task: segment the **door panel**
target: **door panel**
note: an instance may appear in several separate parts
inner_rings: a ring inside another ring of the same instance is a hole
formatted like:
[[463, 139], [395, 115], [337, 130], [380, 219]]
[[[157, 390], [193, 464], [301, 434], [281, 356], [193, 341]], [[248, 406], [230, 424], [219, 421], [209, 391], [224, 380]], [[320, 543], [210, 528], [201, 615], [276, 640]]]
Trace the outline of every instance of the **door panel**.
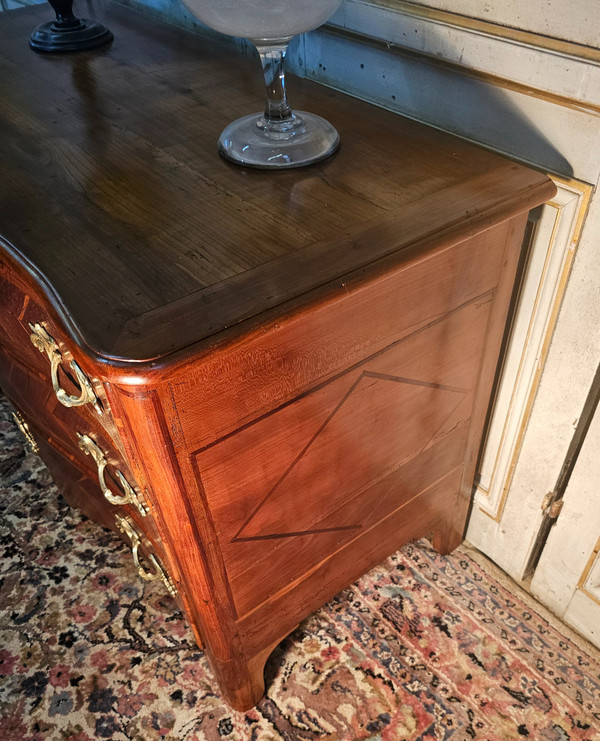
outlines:
[[532, 593], [556, 614], [600, 648], [600, 509], [598, 495], [600, 484], [600, 407], [598, 407], [581, 449], [580, 453], [564, 496], [564, 503], [560, 515], [549, 536], [531, 585]]

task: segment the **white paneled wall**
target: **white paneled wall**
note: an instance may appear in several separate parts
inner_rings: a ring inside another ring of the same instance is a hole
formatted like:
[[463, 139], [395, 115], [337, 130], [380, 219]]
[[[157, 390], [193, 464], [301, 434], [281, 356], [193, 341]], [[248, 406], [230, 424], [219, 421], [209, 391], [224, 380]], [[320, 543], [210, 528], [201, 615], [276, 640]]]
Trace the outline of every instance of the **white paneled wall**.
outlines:
[[591, 46], [600, 46], [600, 24], [598, 24], [598, 0], [513, 0], [482, 0], [412, 0], [412, 4], [456, 13], [462, 15], [534, 32], [561, 39], [566, 39]]

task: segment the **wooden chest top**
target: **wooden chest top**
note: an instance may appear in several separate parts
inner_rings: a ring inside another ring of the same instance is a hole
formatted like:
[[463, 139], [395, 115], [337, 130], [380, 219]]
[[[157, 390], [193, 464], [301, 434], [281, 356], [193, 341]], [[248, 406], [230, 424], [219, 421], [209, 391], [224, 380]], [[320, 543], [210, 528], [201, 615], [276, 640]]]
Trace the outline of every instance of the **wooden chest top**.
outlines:
[[257, 172], [227, 164], [217, 156], [216, 143], [220, 131], [231, 119], [262, 107], [259, 61], [237, 55], [201, 37], [146, 20], [143, 15], [115, 6], [96, 6], [116, 36], [113, 45], [83, 54], [43, 55], [32, 53], [25, 42], [33, 26], [49, 18], [49, 8], [44, 5], [0, 15], [2, 95], [0, 99], [0, 234], [43, 285], [77, 342], [89, 353], [115, 360], [147, 361], [191, 348], [204, 349], [259, 322], [272, 319], [343, 290], [346, 278], [358, 279], [427, 248], [434, 235], [455, 242], [537, 204], [549, 183], [546, 177], [463, 141], [313, 83], [291, 77], [289, 84], [291, 105], [323, 115], [340, 130], [342, 151], [321, 165], [285, 172]]

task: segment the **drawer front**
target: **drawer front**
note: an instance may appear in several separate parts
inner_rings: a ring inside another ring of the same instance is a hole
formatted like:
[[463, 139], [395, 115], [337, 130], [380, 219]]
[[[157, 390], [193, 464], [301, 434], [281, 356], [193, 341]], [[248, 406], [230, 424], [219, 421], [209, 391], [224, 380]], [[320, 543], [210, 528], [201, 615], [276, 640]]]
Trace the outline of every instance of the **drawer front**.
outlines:
[[58, 401], [41, 374], [30, 371], [15, 363], [11, 357], [0, 348], [0, 381], [6, 395], [36, 430], [50, 443], [91, 479], [95, 481], [95, 486], [107, 505], [127, 506], [128, 510], [135, 510], [138, 516], [149, 523], [150, 532], [155, 535], [155, 529], [146, 504], [145, 486], [141, 487], [115, 445], [113, 440], [97, 422], [75, 409], [65, 407]]
[[[166, 566], [169, 559], [146, 501], [147, 485], [143, 480], [139, 463], [135, 460], [136, 477], [127, 464], [119, 429], [112, 416], [102, 384], [94, 375], [94, 366], [43, 307], [29, 287], [5, 264], [0, 261], [0, 386], [20, 414], [20, 424], [47, 465], [68, 501], [93, 520], [117, 532], [130, 546], [140, 578], [147, 580], [161, 579], [168, 590], [178, 601], [182, 609], [189, 612], [185, 596], [177, 593]], [[92, 391], [84, 399], [82, 393], [88, 381]], [[196, 631], [198, 643], [203, 643]]]
[[83, 512], [86, 516], [112, 530], [120, 536], [131, 549], [133, 561], [140, 579], [144, 581], [162, 581], [169, 594], [177, 599], [183, 609], [183, 604], [165, 565], [167, 562], [162, 543], [151, 518], [140, 519], [138, 510], [127, 506], [110, 506], [100, 494], [97, 483], [81, 472], [76, 465], [55, 448], [42, 434], [34, 431], [33, 433], [39, 452], [68, 503]]
[[42, 373], [47, 373], [48, 363], [31, 342], [29, 324], [40, 320], [45, 314], [30, 293], [26, 292], [23, 286], [12, 284], [9, 279], [14, 276], [5, 268], [0, 273], [0, 315], [2, 319], [0, 323], [0, 346], [11, 349], [13, 353], [24, 366]]
[[87, 432], [76, 432], [79, 449], [95, 463], [98, 482], [102, 494], [107, 502], [116, 506], [127, 506], [136, 510], [138, 515], [145, 521], [149, 513], [149, 507], [146, 498], [125, 467], [104, 440], [103, 435], [91, 431]]
[[[142, 514], [138, 506], [131, 504], [114, 504], [108, 501], [94, 474], [83, 465], [82, 458], [64, 447], [52, 436], [37, 428], [36, 423], [26, 416], [26, 412], [19, 410], [14, 415], [25, 438], [24, 442], [43, 459], [65, 499], [91, 519], [118, 533], [132, 549], [135, 564], [141, 579], [148, 581], [162, 580], [171, 595], [177, 596], [176, 590], [164, 564], [167, 562], [163, 545], [152, 517], [149, 513]], [[107, 474], [106, 480], [116, 494], [117, 489]]]
[[36, 371], [22, 365], [4, 348], [0, 346], [0, 385], [11, 400], [48, 438], [80, 460], [82, 466], [94, 473], [97, 467], [93, 457], [86, 454], [80, 445], [80, 435], [89, 435], [104, 453], [107, 459], [106, 473], [109, 477], [112, 469], [119, 469], [130, 479], [134, 479], [121, 454], [119, 440], [107, 433], [105, 426], [101, 425], [94, 415], [87, 414], [81, 409], [65, 407], [56, 397], [43, 371]]
[[[244, 615], [315, 567], [344, 544], [360, 536], [430, 489], [437, 481], [462, 467], [491, 304], [491, 297], [476, 301], [397, 343], [340, 376], [221, 441], [192, 453], [199, 489], [204, 495], [218, 536], [238, 614]], [[456, 500], [458, 490], [446, 492], [447, 502]], [[425, 534], [414, 530], [413, 538]]]
[[0, 346], [12, 355], [14, 361], [33, 372], [43, 375], [61, 403], [69, 407], [76, 407], [99, 421], [109, 430], [113, 426], [102, 384], [93, 378], [93, 371], [88, 360], [75, 348], [75, 344], [47, 313], [33, 295], [18, 277], [0, 262], [0, 315], [2, 319], [0, 330]]

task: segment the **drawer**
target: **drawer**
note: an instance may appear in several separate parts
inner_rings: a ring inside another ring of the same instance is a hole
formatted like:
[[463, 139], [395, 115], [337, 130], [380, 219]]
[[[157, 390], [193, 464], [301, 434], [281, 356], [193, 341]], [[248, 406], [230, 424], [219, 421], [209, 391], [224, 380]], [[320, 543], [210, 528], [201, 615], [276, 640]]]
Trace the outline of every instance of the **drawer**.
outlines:
[[26, 290], [14, 284], [9, 280], [12, 276], [6, 267], [0, 263], [0, 315], [3, 319], [0, 323], [0, 346], [11, 349], [23, 365], [43, 373], [47, 373], [48, 363], [30, 341], [29, 337], [31, 333], [28, 325], [42, 315], [41, 308]]
[[66, 458], [40, 434], [32, 433], [42, 457], [68, 503], [77, 508], [91, 519], [109, 528], [119, 535], [131, 549], [133, 561], [139, 576], [143, 581], [162, 581], [169, 594], [175, 598], [183, 609], [183, 603], [165, 565], [167, 560], [162, 543], [151, 516], [142, 518], [136, 508], [126, 505], [117, 506], [107, 503], [101, 493], [97, 483], [84, 474], [70, 461]]
[[44, 379], [39, 375], [16, 364], [8, 354], [0, 348], [0, 381], [6, 395], [40, 434], [72, 461], [94, 481], [108, 504], [119, 505], [128, 504], [144, 518], [147, 513], [144, 492], [146, 487], [143, 481], [141, 488], [126, 462], [116, 442], [97, 421], [75, 409], [65, 407], [60, 404]]
[[101, 383], [93, 378], [93, 373], [87, 368], [85, 359], [79, 355], [76, 360], [73, 353], [74, 342], [66, 340], [64, 334], [57, 325], [50, 320], [41, 309], [36, 309], [27, 323], [29, 334], [29, 342], [43, 359], [44, 370], [59, 402], [69, 408], [77, 408], [100, 421], [109, 419], [108, 406]]
[[130, 510], [135, 511], [138, 517], [142, 519], [142, 523], [151, 522], [147, 498], [138, 485], [129, 469], [100, 432], [91, 430], [83, 431], [86, 427], [82, 424], [80, 429], [75, 432], [80, 455], [90, 457], [86, 464], [95, 465], [98, 486], [105, 500], [110, 504], [117, 506], [125, 506]]
[[17, 276], [0, 262], [0, 315], [2, 319], [0, 330], [0, 346], [12, 356], [14, 361], [25, 368], [46, 378], [48, 383], [63, 405], [78, 408], [96, 418], [108, 428], [113, 425], [102, 385], [94, 376], [93, 370], [88, 360], [75, 348], [75, 344], [51, 317]]
[[[32, 363], [23, 362], [23, 358], [18, 348], [0, 345], [0, 385], [19, 407], [25, 410], [29, 417], [35, 420], [38, 427], [43, 427], [48, 434], [56, 435], [68, 447], [78, 442], [73, 436], [73, 429], [85, 431], [89, 429], [97, 430], [105, 439], [110, 440], [110, 446], [116, 449], [122, 454], [122, 443], [117, 427], [110, 413], [106, 410], [100, 417], [91, 406], [65, 406], [57, 396], [52, 386], [48, 371], [49, 365], [46, 359], [29, 343], [43, 363], [37, 367]], [[60, 369], [59, 378], [62, 387], [72, 393], [78, 390], [74, 380]]]
[[164, 552], [159, 540], [152, 537], [140, 525], [139, 519], [136, 519], [133, 513], [129, 514], [119, 512], [115, 514], [116, 527], [121, 536], [131, 548], [133, 561], [139, 576], [143, 581], [162, 581], [169, 594], [177, 599], [181, 603], [176, 587], [165, 565], [166, 561], [164, 556]]
[[[131, 504], [118, 504], [109, 502], [98, 484], [88, 470], [82, 467], [80, 457], [74, 455], [62, 447], [55, 439], [48, 436], [19, 410], [13, 415], [31, 450], [40, 456], [49, 469], [55, 482], [68, 503], [78, 509], [91, 519], [116, 532], [131, 548], [135, 565], [141, 579], [147, 581], [162, 580], [170, 595], [178, 597], [174, 584], [165, 565], [167, 559], [163, 545], [151, 515], [147, 513], [142, 515], [138, 507]], [[110, 487], [114, 490], [111, 480]]]

